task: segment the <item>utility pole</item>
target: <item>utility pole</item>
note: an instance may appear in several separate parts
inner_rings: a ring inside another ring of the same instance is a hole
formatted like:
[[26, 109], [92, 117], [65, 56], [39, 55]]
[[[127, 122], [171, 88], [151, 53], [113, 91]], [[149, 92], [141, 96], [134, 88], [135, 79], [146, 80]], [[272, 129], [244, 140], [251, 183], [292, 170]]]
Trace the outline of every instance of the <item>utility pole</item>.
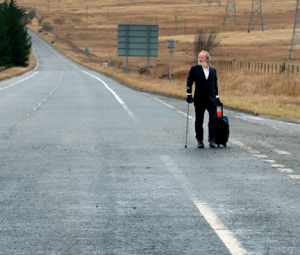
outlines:
[[235, 0], [227, 0], [227, 3], [225, 13], [224, 21], [223, 25], [225, 25], [227, 19], [230, 14], [231, 13], [233, 17], [236, 24], [237, 24], [236, 9], [235, 4]]
[[[211, 3], [215, 2], [219, 3], [218, 4], [220, 8], [221, 6], [220, 0], [207, 0], [207, 1], [209, 4], [210, 7]], [[201, 2], [202, 2], [202, 1], [201, 0]], [[199, 3], [200, 3], [200, 2], [199, 1]]]
[[299, 0], [297, 0], [296, 12], [295, 19], [294, 29], [293, 34], [292, 41], [291, 45], [290, 54], [289, 58], [292, 59], [293, 51], [294, 53], [294, 48], [299, 42], [299, 37], [297, 31], [297, 26], [299, 21], [298, 18], [299, 2]]
[[[262, 14], [261, 1], [262, 0], [252, 0], [252, 7], [251, 11], [250, 20], [249, 24], [248, 33], [250, 33], [251, 25], [254, 24], [252, 25], [259, 24], [257, 25], [261, 26], [262, 31], [264, 31], [264, 26]], [[256, 13], [259, 17], [260, 21], [256, 20], [254, 20], [255, 16]]]

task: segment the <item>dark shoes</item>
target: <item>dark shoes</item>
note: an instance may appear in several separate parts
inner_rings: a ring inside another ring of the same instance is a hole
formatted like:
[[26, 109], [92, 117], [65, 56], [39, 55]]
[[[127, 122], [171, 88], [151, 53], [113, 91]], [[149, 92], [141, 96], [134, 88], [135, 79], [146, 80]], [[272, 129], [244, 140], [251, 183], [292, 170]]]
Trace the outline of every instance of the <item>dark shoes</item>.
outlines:
[[200, 149], [204, 148], [204, 144], [203, 141], [201, 141], [197, 140], [197, 145], [199, 149]]
[[215, 148], [215, 145], [214, 138], [210, 138], [210, 136], [208, 139], [209, 145], [211, 148]]

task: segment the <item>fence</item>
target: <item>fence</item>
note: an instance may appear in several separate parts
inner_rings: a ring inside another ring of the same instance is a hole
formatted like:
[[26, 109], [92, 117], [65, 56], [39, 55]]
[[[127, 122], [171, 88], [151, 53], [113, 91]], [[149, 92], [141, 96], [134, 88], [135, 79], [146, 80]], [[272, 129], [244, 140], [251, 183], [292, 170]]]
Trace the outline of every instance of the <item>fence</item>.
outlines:
[[210, 65], [215, 67], [218, 68], [226, 70], [246, 70], [253, 73], [270, 74], [282, 73], [287, 74], [299, 73], [300, 69], [300, 66], [294, 65], [286, 65], [285, 62], [282, 64], [258, 63], [256, 62], [230, 61], [222, 60], [215, 60], [210, 62]]

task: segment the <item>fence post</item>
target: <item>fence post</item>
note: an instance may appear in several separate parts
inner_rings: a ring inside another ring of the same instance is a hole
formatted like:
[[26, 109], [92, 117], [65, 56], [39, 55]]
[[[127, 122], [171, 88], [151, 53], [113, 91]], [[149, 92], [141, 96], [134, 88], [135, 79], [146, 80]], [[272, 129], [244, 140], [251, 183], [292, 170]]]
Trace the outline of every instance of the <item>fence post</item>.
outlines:
[[292, 65], [292, 73], [294, 73], [294, 65]]

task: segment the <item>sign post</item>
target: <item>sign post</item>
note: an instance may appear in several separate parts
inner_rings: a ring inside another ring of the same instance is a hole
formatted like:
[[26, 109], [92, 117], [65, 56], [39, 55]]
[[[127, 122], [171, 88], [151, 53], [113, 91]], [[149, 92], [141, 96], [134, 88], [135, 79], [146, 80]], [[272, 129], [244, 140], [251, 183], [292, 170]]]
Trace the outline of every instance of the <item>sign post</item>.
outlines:
[[170, 51], [170, 67], [169, 76], [171, 82], [172, 76], [172, 59], [173, 47], [174, 49], [176, 45], [176, 41], [175, 41], [171, 39], [169, 40], [168, 40], [166, 45], [168, 45], [166, 46], [170, 49], [169, 53]]
[[118, 27], [118, 56], [126, 56], [126, 73], [128, 73], [128, 56], [143, 57], [148, 57], [148, 71], [150, 68], [150, 57], [158, 57], [158, 25], [143, 25], [119, 24]]
[[87, 56], [90, 54], [88, 49], [87, 48], [84, 50], [84, 54], [86, 55], [86, 61], [85, 61], [87, 64]]

